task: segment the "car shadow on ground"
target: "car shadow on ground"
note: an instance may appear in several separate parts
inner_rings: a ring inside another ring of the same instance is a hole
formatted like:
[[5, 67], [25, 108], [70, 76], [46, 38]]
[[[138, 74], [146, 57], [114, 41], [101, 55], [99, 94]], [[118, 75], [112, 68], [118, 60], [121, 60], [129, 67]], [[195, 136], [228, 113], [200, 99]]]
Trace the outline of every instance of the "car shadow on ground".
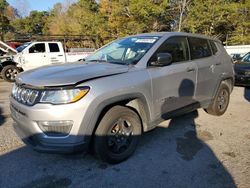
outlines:
[[0, 126], [1, 126], [5, 123], [6, 119], [4, 115], [3, 114], [2, 108], [0, 106]]
[[195, 120], [198, 116], [198, 112], [196, 111], [173, 119], [162, 124], [158, 128], [143, 135], [140, 143], [134, 155], [129, 158], [128, 160], [116, 165], [112, 165], [102, 162], [94, 157], [93, 155], [81, 153], [82, 154], [65, 155], [47, 154], [35, 152], [29, 147], [25, 146], [1, 155], [0, 160], [1, 171], [0, 176], [0, 187], [214, 187], [236, 187], [233, 179], [229, 173], [210, 148], [204, 141], [208, 142], [214, 139], [212, 134], [208, 132], [197, 131], [201, 125], [196, 125]]
[[245, 87], [244, 92], [244, 96], [246, 100], [250, 102], [250, 87]]

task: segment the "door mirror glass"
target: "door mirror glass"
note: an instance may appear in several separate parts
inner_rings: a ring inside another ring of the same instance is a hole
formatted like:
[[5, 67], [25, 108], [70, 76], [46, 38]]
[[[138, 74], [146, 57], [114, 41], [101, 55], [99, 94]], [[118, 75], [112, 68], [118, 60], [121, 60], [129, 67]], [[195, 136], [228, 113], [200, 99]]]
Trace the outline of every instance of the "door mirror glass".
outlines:
[[172, 62], [172, 55], [169, 53], [158, 53], [157, 56], [157, 60], [156, 62], [152, 62], [151, 65], [154, 66], [166, 66], [171, 64]]

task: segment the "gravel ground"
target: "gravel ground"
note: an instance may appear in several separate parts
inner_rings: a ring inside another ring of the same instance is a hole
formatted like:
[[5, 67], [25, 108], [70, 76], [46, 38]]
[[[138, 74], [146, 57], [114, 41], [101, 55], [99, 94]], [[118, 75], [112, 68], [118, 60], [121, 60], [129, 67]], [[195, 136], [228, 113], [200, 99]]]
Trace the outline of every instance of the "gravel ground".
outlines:
[[235, 87], [231, 96], [231, 100], [229, 108], [225, 115], [217, 117], [206, 114], [202, 109], [195, 112], [164, 122], [156, 129], [143, 135], [139, 146], [133, 156], [123, 163], [115, 165], [111, 165], [101, 162], [93, 156], [89, 154], [60, 155], [39, 153], [24, 145], [19, 139], [13, 131], [9, 108], [9, 95], [12, 85], [1, 80], [0, 82], [0, 187], [102, 187], [214, 187], [229, 187], [250, 188], [250, 89], [246, 89], [242, 87]]

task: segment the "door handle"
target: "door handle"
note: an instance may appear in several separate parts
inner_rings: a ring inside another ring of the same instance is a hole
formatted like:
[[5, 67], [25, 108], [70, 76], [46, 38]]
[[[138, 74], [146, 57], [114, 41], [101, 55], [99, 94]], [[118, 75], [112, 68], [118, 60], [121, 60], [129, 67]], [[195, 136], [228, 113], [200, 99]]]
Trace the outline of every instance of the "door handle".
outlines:
[[195, 68], [189, 67], [185, 70], [188, 72], [194, 72], [195, 70]]
[[57, 55], [60, 56], [64, 56], [62, 55]]

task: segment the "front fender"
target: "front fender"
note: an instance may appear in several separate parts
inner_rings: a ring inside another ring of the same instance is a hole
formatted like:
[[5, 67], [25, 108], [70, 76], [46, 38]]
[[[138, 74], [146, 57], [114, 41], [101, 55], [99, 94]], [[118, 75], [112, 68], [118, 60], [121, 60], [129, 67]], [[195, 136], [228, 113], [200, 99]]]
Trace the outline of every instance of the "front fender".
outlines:
[[134, 108], [140, 116], [142, 121], [143, 126], [143, 130], [147, 131], [149, 128], [150, 123], [149, 122], [150, 118], [150, 114], [149, 105], [144, 95], [140, 93], [132, 93], [128, 94], [125, 94], [109, 98], [101, 101], [103, 102], [97, 103], [98, 99], [96, 99], [97, 101], [91, 103], [88, 107], [86, 112], [86, 116], [83, 121], [80, 128], [80, 131], [79, 131], [81, 135], [85, 135], [87, 139], [88, 138], [92, 136], [94, 132], [97, 127], [99, 122], [103, 116], [107, 111], [109, 109], [113, 106], [118, 105], [125, 105], [132, 101], [137, 100], [139, 100], [135, 102], [138, 104], [138, 108], [133, 106], [133, 104], [128, 105], [126, 105]]

